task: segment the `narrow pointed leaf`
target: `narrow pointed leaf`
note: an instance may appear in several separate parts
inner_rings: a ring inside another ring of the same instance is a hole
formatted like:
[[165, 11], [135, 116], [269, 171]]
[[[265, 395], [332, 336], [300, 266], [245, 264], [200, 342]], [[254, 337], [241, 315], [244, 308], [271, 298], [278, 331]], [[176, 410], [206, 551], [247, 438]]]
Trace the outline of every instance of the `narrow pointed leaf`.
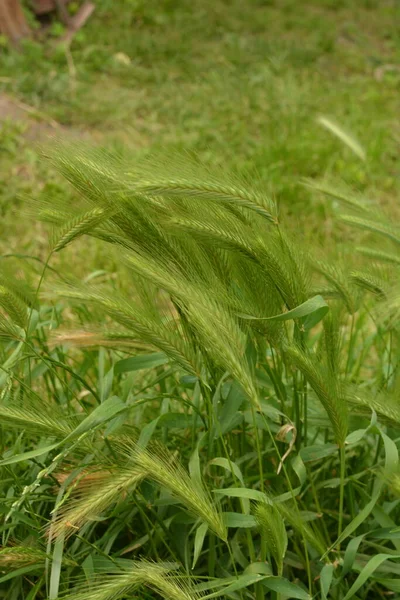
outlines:
[[323, 600], [327, 600], [332, 581], [334, 569], [334, 564], [327, 564], [322, 568], [320, 576], [321, 594]]
[[214, 494], [225, 495], [229, 497], [245, 498], [253, 500], [266, 502], [268, 500], [265, 494], [257, 490], [246, 488], [235, 488], [231, 487], [233, 488], [217, 489], [213, 490]]
[[264, 580], [266, 576], [261, 575], [257, 574], [243, 574], [234, 579], [235, 580], [227, 585], [227, 586], [220, 590], [211, 594], [204, 596], [202, 600], [207, 600], [209, 599], [227, 595], [228, 594], [250, 586], [254, 584]]
[[231, 512], [223, 512], [223, 517], [225, 525], [229, 528], [248, 528], [255, 527], [257, 524], [256, 519], [251, 515], [247, 515], [239, 513]]
[[162, 352], [156, 352], [151, 354], [145, 354], [132, 357], [118, 361], [115, 365], [114, 370], [115, 374], [120, 374], [126, 372], [132, 372], [144, 369], [149, 369], [157, 367], [165, 364], [169, 362], [169, 358]]
[[387, 560], [392, 559], [399, 559], [400, 555], [385, 554], [381, 553], [371, 558], [362, 570], [360, 574], [348, 592], [344, 597], [343, 600], [349, 600], [354, 597], [357, 592], [369, 579], [374, 572], [381, 564]]
[[208, 523], [202, 523], [196, 530], [194, 546], [192, 569], [194, 568], [197, 562], [203, 547], [204, 540], [208, 530]]
[[43, 447], [30, 451], [26, 452], [6, 458], [0, 461], [0, 466], [3, 466], [13, 464], [34, 458], [35, 458], [51, 451], [58, 447], [61, 444], [58, 442], [51, 445]]
[[306, 330], [311, 328], [324, 318], [329, 309], [330, 308], [321, 295], [316, 295], [295, 308], [286, 312], [270, 317], [261, 317], [261, 318], [240, 314], [239, 316], [244, 319], [261, 321], [284, 321], [296, 319], [305, 318], [303, 322], [303, 326]]
[[323, 116], [318, 117], [318, 122], [344, 143], [350, 150], [362, 160], [365, 161], [366, 157], [365, 151], [360, 144], [353, 135], [347, 132], [340, 126], [332, 120]]
[[269, 577], [263, 580], [263, 585], [269, 589], [287, 598], [293, 598], [301, 600], [311, 600], [311, 598], [307, 591], [306, 591], [297, 585], [292, 583], [286, 579], [282, 577]]

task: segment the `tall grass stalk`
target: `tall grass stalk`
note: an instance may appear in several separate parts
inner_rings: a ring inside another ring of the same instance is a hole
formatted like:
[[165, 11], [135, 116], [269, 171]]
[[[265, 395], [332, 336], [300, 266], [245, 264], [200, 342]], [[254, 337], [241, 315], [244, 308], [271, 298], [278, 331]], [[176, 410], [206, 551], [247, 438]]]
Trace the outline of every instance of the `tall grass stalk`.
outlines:
[[[340, 460], [340, 484], [339, 507], [338, 532], [338, 538], [341, 536], [343, 523], [344, 499], [344, 493], [346, 470], [346, 462], [345, 449], [342, 445], [339, 450]], [[340, 550], [340, 543], [337, 548]]]

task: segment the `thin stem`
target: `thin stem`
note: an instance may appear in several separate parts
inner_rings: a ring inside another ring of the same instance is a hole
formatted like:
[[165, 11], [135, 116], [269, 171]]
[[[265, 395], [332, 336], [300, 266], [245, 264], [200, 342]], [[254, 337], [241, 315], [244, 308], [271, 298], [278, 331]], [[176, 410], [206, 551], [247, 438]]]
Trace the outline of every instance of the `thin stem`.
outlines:
[[[52, 251], [51, 251], [48, 256], [44, 265], [43, 268], [35, 293], [34, 304], [36, 304], [39, 294], [44, 278], [46, 271], [53, 253]], [[32, 318], [33, 311], [33, 307], [29, 313], [29, 314], [26, 327], [26, 337], [28, 337], [29, 330]]]
[[351, 326], [350, 331], [349, 346], [347, 359], [345, 371], [345, 376], [347, 377], [350, 368], [350, 364], [352, 356], [353, 346], [353, 338], [355, 322], [355, 315], [353, 312], [351, 319]]
[[[221, 442], [223, 450], [227, 459], [232, 476], [234, 480], [237, 484], [241, 484], [237, 477], [234, 469], [232, 463], [226, 442], [222, 431], [221, 424], [216, 414], [207, 389], [203, 385], [201, 388], [201, 392], [207, 403], [210, 413], [213, 417], [213, 421], [209, 421], [212, 423], [214, 422], [218, 431], [219, 439]], [[249, 553], [251, 561], [254, 562], [255, 558], [255, 552], [253, 540], [250, 531], [247, 530], [246, 534], [249, 549]], [[240, 504], [243, 514], [246, 514], [244, 499], [240, 499]], [[257, 440], [258, 438], [258, 431], [255, 422], [255, 415], [253, 415], [253, 419]], [[262, 464], [261, 462], [261, 472], [260, 477], [262, 477]], [[261, 485], [263, 490], [263, 478], [262, 478]], [[254, 410], [253, 406], [251, 403], [252, 410]], [[236, 570], [234, 565], [235, 572], [237, 576]], [[260, 460], [260, 453], [259, 458]]]
[[307, 416], [308, 408], [308, 397], [307, 382], [306, 378], [302, 375], [303, 385], [303, 418], [304, 424], [303, 441], [303, 445], [307, 447], [308, 433], [308, 414]]
[[261, 415], [263, 419], [275, 450], [277, 454], [279, 460], [282, 465], [282, 469], [290, 491], [294, 505], [299, 521], [301, 525], [301, 535], [303, 543], [305, 555], [306, 568], [309, 588], [310, 596], [312, 592], [312, 579], [311, 570], [307, 547], [307, 542], [305, 537], [304, 530], [302, 524], [303, 523], [302, 519], [294, 492], [293, 487], [286, 468], [284, 461], [282, 461], [282, 457], [275, 439], [269, 425], [268, 421], [263, 413], [261, 411]]
[[[142, 502], [146, 504], [147, 510], [151, 513], [155, 520], [159, 525], [165, 535], [165, 539], [160, 532], [157, 532], [161, 541], [169, 552], [176, 562], [180, 563], [178, 556], [170, 546], [167, 541], [170, 537], [169, 532], [167, 528], [162, 520], [156, 511], [150, 506], [148, 504], [144, 496], [141, 494]], [[144, 520], [148, 522], [153, 528], [153, 531], [156, 532], [156, 528], [154, 523], [150, 520], [145, 511], [140, 507], [140, 503], [133, 495], [133, 500], [142, 516]], [[149, 540], [153, 545], [153, 541], [150, 538], [150, 533], [149, 535]]]
[[258, 429], [256, 419], [256, 415], [253, 403], [251, 403], [251, 410], [254, 429], [256, 442], [257, 451], [259, 468], [260, 482], [260, 487], [261, 491], [264, 491], [264, 479], [262, 459], [262, 452], [260, 442]]
[[238, 578], [238, 572], [236, 566], [234, 557], [233, 552], [228, 539], [226, 543], [230, 557], [232, 564], [232, 565], [236, 578]]
[[386, 386], [389, 387], [391, 378], [392, 378], [394, 370], [392, 367], [392, 357], [393, 343], [393, 339], [392, 330], [390, 330], [389, 335], [389, 341], [388, 362], [387, 371], [386, 382]]
[[[340, 460], [340, 486], [339, 509], [338, 534], [338, 539], [342, 532], [343, 517], [344, 499], [345, 470], [345, 453], [344, 446], [341, 446], [339, 450]], [[338, 545], [338, 550], [340, 547], [340, 542]]]
[[[318, 494], [315, 485], [313, 470], [311, 467], [307, 470], [310, 483], [311, 491], [313, 496], [316, 507], [319, 514], [323, 515], [323, 512], [319, 500]], [[331, 540], [329, 534], [327, 526], [322, 516], [321, 520], [323, 529], [327, 540], [328, 546], [331, 546]]]
[[[211, 578], [215, 576], [215, 565], [216, 561], [215, 542], [215, 534], [214, 534], [210, 532], [209, 538], [208, 561], [208, 573], [210, 577]], [[228, 547], [229, 549], [229, 545], [227, 542]]]
[[296, 424], [296, 448], [299, 450], [301, 446], [302, 431], [301, 422], [301, 414], [302, 412], [300, 404], [300, 399], [297, 386], [297, 370], [293, 375], [293, 398], [294, 400], [293, 405], [294, 409], [294, 413], [293, 417]]

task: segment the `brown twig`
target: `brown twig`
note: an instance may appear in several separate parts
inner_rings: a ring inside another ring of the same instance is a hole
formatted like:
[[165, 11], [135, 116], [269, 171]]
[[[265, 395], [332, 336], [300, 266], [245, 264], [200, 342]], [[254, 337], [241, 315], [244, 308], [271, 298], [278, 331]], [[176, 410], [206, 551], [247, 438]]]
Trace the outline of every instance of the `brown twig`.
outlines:
[[69, 19], [68, 30], [63, 37], [62, 35], [61, 41], [68, 44], [70, 43], [75, 33], [82, 28], [93, 12], [95, 8], [94, 3], [90, 2], [85, 2], [77, 13], [73, 17]]

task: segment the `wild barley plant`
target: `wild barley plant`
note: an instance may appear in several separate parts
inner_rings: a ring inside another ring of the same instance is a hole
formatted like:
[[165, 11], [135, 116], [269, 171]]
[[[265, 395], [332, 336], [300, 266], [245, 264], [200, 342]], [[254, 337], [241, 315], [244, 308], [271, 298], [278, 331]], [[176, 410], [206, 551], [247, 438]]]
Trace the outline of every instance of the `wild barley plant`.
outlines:
[[[41, 283], [54, 255], [85, 234], [108, 244], [121, 264], [120, 284], [89, 285], [71, 281], [49, 286], [55, 302], [50, 319], [52, 330], [62, 318], [61, 297], [74, 304], [76, 317], [72, 333], [64, 329], [50, 346], [47, 339], [48, 308], [38, 311], [37, 294], [22, 294], [9, 276], [0, 297], [8, 353], [20, 348], [17, 362], [4, 363], [4, 387], [0, 413], [6, 426], [24, 430], [33, 450], [17, 455], [8, 453], [2, 463], [7, 475], [27, 481], [16, 501], [14, 489], [8, 491], [3, 557], [19, 555], [12, 545], [19, 542], [22, 571], [12, 571], [14, 597], [30, 588], [22, 578], [25, 572], [33, 572], [35, 593], [51, 598], [126, 598], [143, 588], [167, 598], [238, 597], [349, 598], [394, 587], [377, 569], [398, 547], [397, 538], [384, 532], [395, 523], [377, 505], [386, 481], [397, 468], [397, 448], [373, 413], [369, 426], [371, 407], [393, 422], [399, 421], [397, 406], [386, 407], [387, 390], [374, 385], [360, 393], [357, 386], [369, 359], [357, 345], [371, 323], [364, 328], [364, 296], [358, 292], [361, 277], [311, 256], [283, 229], [275, 203], [251, 182], [213, 172], [189, 158], [141, 162], [135, 166], [113, 157], [75, 147], [57, 149], [51, 160], [79, 193], [76, 207], [52, 200], [35, 208], [42, 219], [53, 224], [51, 247]], [[366, 469], [353, 473], [357, 452], [373, 455]], [[368, 417], [362, 430], [350, 417], [354, 414]], [[22, 468], [26, 464], [35, 466], [31, 474]], [[27, 535], [28, 520], [36, 535]], [[371, 558], [378, 549], [381, 559]]]

